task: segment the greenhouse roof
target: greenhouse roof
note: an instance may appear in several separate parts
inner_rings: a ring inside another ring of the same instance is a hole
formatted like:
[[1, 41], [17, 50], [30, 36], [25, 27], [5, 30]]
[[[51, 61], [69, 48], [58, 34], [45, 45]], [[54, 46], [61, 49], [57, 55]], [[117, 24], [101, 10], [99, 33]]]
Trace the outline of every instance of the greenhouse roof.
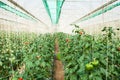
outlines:
[[57, 24], [61, 13], [61, 10], [64, 0], [43, 0], [43, 2], [48, 13], [50, 17], [53, 24]]
[[[0, 0], [1, 1], [13, 8], [14, 8], [13, 13], [15, 9], [19, 11], [15, 14], [17, 14], [28, 19], [28, 15], [30, 18], [30, 19], [34, 19], [37, 20], [35, 18], [39, 19], [42, 22], [50, 26], [53, 24], [57, 24], [62, 27], [59, 28], [70, 26], [69, 25], [73, 23], [79, 24], [82, 23], [89, 21], [88, 22], [93, 19], [97, 22], [98, 21], [101, 19], [100, 15], [104, 13], [107, 14], [105, 13], [106, 11], [108, 15], [106, 16], [105, 14], [104, 21], [105, 21], [113, 19], [120, 19], [119, 17], [117, 17], [120, 13], [120, 0]], [[13, 1], [15, 2], [19, 5], [21, 6], [30, 13], [36, 17], [34, 17], [32, 16], [20, 9], [16, 6], [15, 6], [9, 1]], [[111, 1], [113, 1], [114, 2], [110, 4], [105, 7], [102, 8], [94, 13], [92, 13], [91, 12], [97, 9], [103, 5], [110, 2]], [[112, 17], [108, 17], [109, 14]], [[84, 17], [86, 15], [87, 15], [89, 16]], [[85, 22], [80, 22], [80, 21], [84, 21]], [[92, 14], [89, 15], [88, 14], [90, 13]], [[93, 24], [96, 22], [92, 22]], [[112, 10], [114, 11], [109, 11]], [[106, 17], [108, 18], [105, 18]]]

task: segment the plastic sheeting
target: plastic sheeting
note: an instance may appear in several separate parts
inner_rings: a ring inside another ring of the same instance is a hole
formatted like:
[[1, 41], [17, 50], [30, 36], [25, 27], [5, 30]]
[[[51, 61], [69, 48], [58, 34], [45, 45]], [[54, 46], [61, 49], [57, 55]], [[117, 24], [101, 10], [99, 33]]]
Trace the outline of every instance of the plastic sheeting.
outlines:
[[57, 24], [58, 23], [61, 11], [61, 10], [64, 0], [43, 0], [43, 2], [48, 13], [53, 24]]
[[[61, 3], [59, 4], [57, 6], [57, 4], [56, 4], [58, 0], [44, 0], [45, 1], [49, 1], [48, 5], [52, 4], [52, 2], [55, 2], [55, 5], [53, 6], [54, 8], [56, 9], [53, 9], [52, 8], [53, 7], [51, 6], [47, 8], [51, 8], [51, 11], [52, 13], [52, 10], [55, 10], [56, 12], [53, 11], [53, 12], [52, 16], [55, 24], [55, 22], [57, 17], [56, 16], [58, 15], [58, 24], [59, 25], [55, 26], [51, 22], [50, 16], [49, 16], [44, 4], [43, 5], [43, 0], [13, 0], [14, 1], [30, 13], [34, 15], [36, 17], [41, 20], [45, 23], [46, 23], [49, 29], [48, 31], [54, 32], [55, 31], [54, 28], [57, 27], [57, 31], [60, 32], [71, 33], [74, 28], [74, 27], [70, 25], [70, 24], [84, 16], [89, 13], [93, 11], [99, 7], [112, 0], [64, 0], [64, 4], [60, 8]], [[86, 30], [89, 29], [91, 31], [93, 31], [93, 29], [96, 29], [96, 23], [98, 26], [100, 22], [100, 24], [105, 24], [110, 22], [111, 23], [112, 21], [116, 24], [119, 26], [115, 21], [118, 20], [117, 22], [119, 22], [120, 20], [120, 6], [118, 6], [110, 10], [109, 10], [104, 13], [98, 15], [98, 13], [95, 14], [98, 16], [95, 16], [83, 21], [81, 21], [76, 25], [80, 25], [81, 28], [86, 28]], [[2, 13], [0, 13], [1, 16], [0, 17], [7, 19], [12, 20], [23, 23], [30, 24], [27, 22], [31, 20], [20, 17], [15, 14], [14, 14], [9, 11], [5, 11], [4, 9], [0, 8], [0, 9]], [[22, 12], [19, 8], [10, 3], [9, 1], [5, 0], [0, 0], [0, 1], [4, 2], [8, 5]], [[60, 12], [60, 14], [57, 14], [59, 11], [56, 11], [57, 7], [58, 6], [59, 5]], [[40, 24], [37, 26], [41, 28], [41, 26], [46, 27], [42, 24]], [[36, 25], [33, 22], [33, 28], [36, 28]], [[105, 7], [104, 9], [101, 9], [101, 11], [104, 11]], [[120, 2], [120, 0], [119, 0], [115, 2]], [[112, 4], [113, 5], [117, 3]], [[110, 4], [109, 6], [111, 6]], [[6, 15], [7, 13], [7, 17]], [[51, 1], [51, 4], [50, 2]], [[24, 11], [23, 12], [24, 14]], [[3, 13], [4, 12], [6, 13]], [[4, 15], [6, 16], [3, 16]]]
[[117, 2], [104, 8], [100, 10], [99, 10], [96, 12], [80, 20], [80, 21], [84, 21], [95, 17], [108, 11], [111, 10], [116, 7], [120, 6], [120, 2]]
[[35, 21], [32, 17], [26, 14], [21, 12], [14, 8], [13, 8], [10, 6], [1, 1], [0, 2], [0, 8], [2, 8], [15, 14], [19, 16], [27, 19], [34, 20]]

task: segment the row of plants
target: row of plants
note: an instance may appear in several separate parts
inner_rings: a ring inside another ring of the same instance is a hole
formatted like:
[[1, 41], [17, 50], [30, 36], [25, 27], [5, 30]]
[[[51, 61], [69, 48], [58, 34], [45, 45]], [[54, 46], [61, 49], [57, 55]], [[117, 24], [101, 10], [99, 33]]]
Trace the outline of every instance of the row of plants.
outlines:
[[[119, 30], [118, 28], [116, 29], [111, 28], [113, 27], [104, 27], [101, 34], [99, 35], [91, 35], [87, 34], [81, 29], [77, 26], [75, 24], [76, 28], [76, 29], [72, 31], [77, 34], [70, 36], [66, 39], [66, 45], [65, 43], [64, 47], [60, 47], [61, 51], [63, 57], [62, 60], [64, 64], [65, 70], [65, 80], [120, 80], [120, 38], [115, 36], [117, 36], [116, 32], [120, 31]], [[64, 44], [62, 40], [61, 42], [61, 39], [59, 39], [61, 43], [59, 44], [62, 45]]]
[[85, 33], [84, 30], [80, 29], [79, 26], [74, 25], [76, 27], [73, 31], [73, 35], [62, 33], [61, 32], [52, 34], [45, 34], [23, 33], [7, 32], [1, 31], [0, 34], [0, 80], [52, 80], [53, 72], [53, 64], [55, 39], [57, 38], [59, 42], [59, 45], [60, 53], [57, 57], [63, 62], [65, 74], [65, 80], [120, 80], [120, 38], [114, 36], [117, 36], [116, 31], [119, 31], [119, 29], [115, 30], [111, 27], [105, 27], [100, 35], [90, 35]]
[[54, 39], [52, 39], [50, 34], [42, 35], [33, 34], [29, 33], [17, 33], [11, 32], [5, 33], [7, 32], [1, 32], [0, 35], [0, 80], [24, 80], [49, 80], [51, 78], [52, 72], [53, 50], [54, 52]]

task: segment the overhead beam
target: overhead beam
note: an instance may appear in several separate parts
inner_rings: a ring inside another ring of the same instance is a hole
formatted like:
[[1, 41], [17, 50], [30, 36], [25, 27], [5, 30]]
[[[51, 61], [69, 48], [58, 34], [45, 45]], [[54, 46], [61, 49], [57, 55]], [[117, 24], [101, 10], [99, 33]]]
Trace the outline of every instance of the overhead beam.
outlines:
[[119, 0], [112, 0], [110, 1], [105, 4], [104, 4], [91, 12], [80, 18], [72, 23], [73, 24], [77, 23], [78, 22], [84, 18], [94, 13], [99, 10], [100, 10], [109, 5]]
[[22, 10], [37, 20], [46, 26], [48, 26], [48, 25], [44, 23], [44, 22], [37, 18], [32, 14], [25, 9], [17, 3], [15, 1], [11, 0], [6, 0], [8, 1]]

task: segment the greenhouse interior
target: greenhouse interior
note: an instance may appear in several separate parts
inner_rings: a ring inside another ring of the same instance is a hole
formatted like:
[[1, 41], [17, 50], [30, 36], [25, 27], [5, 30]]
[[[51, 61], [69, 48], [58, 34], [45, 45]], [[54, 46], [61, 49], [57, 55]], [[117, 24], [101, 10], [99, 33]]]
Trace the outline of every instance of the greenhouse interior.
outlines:
[[0, 0], [0, 80], [120, 80], [120, 0]]

